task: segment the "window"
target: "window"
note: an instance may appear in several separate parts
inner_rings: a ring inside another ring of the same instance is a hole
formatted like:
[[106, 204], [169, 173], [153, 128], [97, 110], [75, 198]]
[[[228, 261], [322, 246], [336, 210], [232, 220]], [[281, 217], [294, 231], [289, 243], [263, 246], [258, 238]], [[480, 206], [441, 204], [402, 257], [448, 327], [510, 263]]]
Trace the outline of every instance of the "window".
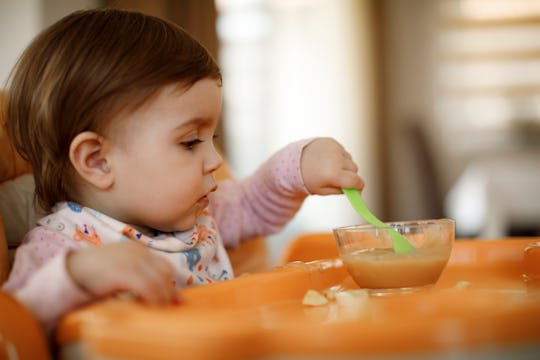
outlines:
[[448, 140], [447, 147], [464, 152], [489, 151], [496, 149], [527, 146], [540, 143], [540, 2], [533, 0], [444, 0], [439, 2], [440, 31], [437, 37], [439, 65], [436, 71], [436, 87], [438, 92], [435, 103], [435, 116]]
[[[232, 169], [239, 178], [250, 174], [275, 151], [292, 141], [314, 136], [332, 136], [344, 144], [358, 163], [362, 164], [362, 176], [371, 185], [366, 200], [377, 214], [378, 187], [376, 161], [373, 155], [376, 140], [374, 122], [372, 53], [370, 49], [370, 23], [369, 2], [353, 0], [218, 0], [218, 33], [221, 43], [220, 61], [224, 78], [224, 118], [227, 152]], [[343, 196], [309, 197], [300, 212], [282, 233], [269, 241], [273, 258], [280, 253], [280, 246], [293, 236], [306, 231], [330, 231], [332, 227], [362, 222]]]

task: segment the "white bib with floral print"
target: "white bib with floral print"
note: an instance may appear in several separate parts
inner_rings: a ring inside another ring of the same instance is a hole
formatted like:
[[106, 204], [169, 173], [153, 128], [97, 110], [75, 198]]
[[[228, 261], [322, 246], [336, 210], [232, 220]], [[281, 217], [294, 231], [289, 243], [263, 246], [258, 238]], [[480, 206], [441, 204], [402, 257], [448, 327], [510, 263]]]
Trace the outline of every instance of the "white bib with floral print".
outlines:
[[181, 232], [164, 233], [157, 231], [150, 236], [142, 233], [130, 226], [89, 208], [70, 202], [61, 202], [54, 207], [53, 213], [39, 220], [38, 224], [63, 234], [71, 240], [83, 246], [99, 246], [104, 244], [122, 241], [137, 241], [147, 246], [154, 252], [167, 258], [173, 265], [175, 269], [175, 285], [179, 288], [200, 284], [205, 284], [230, 279], [234, 277], [231, 265], [219, 234], [214, 219], [206, 208], [199, 217], [193, 229]]

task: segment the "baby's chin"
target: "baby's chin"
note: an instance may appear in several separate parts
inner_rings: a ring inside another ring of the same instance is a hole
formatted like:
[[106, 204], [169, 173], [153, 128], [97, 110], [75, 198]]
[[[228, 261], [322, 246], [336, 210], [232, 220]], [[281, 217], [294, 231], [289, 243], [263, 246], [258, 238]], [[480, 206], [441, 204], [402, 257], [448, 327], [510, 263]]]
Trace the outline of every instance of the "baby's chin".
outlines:
[[187, 219], [183, 219], [182, 221], [171, 224], [160, 224], [153, 228], [161, 232], [166, 232], [164, 233], [171, 232], [169, 233], [176, 232], [182, 232], [191, 230], [195, 227], [198, 217], [199, 216], [196, 217]]
[[174, 220], [163, 222], [156, 222], [152, 225], [153, 224], [147, 224], [147, 226], [158, 231], [166, 233], [178, 232], [182, 232], [192, 230], [195, 226], [199, 218], [203, 212], [207, 207], [201, 207], [197, 206], [192, 208], [190, 214], [183, 216], [181, 220]]

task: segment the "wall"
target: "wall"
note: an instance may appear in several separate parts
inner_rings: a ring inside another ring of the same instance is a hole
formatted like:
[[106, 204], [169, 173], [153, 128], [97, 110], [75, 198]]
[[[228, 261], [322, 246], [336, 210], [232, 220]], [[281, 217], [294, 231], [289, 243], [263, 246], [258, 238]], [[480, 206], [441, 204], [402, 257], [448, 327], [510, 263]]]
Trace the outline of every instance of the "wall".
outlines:
[[[435, 2], [430, 0], [415, 0], [403, 1], [383, 0], [380, 5], [381, 50], [383, 86], [381, 107], [382, 120], [385, 124], [385, 133], [382, 138], [383, 146], [387, 146], [387, 166], [386, 173], [388, 184], [388, 211], [387, 219], [392, 221], [428, 218], [434, 214], [429, 211], [429, 204], [434, 200], [426, 190], [426, 182], [434, 180], [418, 160], [414, 151], [418, 141], [409, 137], [410, 124], [417, 121], [428, 135], [432, 135], [433, 89], [432, 78], [434, 64], [433, 53], [433, 37], [435, 22]], [[437, 160], [437, 141], [431, 145]], [[431, 136], [427, 141], [432, 141]]]
[[24, 48], [31, 40], [40, 28], [40, 16], [39, 11], [40, 5], [39, 0], [22, 0], [20, 1], [4, 1], [0, 2], [0, 49], [2, 49], [0, 59], [0, 81], [3, 87], [8, 76], [18, 57]]
[[0, 1], [0, 49], [2, 49], [0, 60], [0, 86], [4, 87], [9, 74], [23, 50], [42, 29], [60, 18], [73, 11], [78, 9], [95, 7], [99, 4], [99, 0], [20, 0], [16, 1]]

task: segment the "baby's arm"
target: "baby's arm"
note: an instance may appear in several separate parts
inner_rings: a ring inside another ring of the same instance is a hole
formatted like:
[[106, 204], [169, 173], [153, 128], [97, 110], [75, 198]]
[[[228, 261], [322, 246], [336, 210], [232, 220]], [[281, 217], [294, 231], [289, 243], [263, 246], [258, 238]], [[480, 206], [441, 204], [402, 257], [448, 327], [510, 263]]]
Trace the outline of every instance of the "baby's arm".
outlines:
[[169, 263], [162, 260], [139, 244], [128, 242], [117, 243], [100, 247], [79, 248], [59, 233], [39, 227], [29, 233], [23, 245], [18, 248], [13, 269], [3, 289], [12, 293], [35, 314], [49, 334], [61, 315], [87, 302], [123, 291], [129, 291], [135, 294], [143, 301], [150, 303], [168, 303], [176, 300], [176, 292], [171, 283], [172, 275], [172, 268]]
[[4, 290], [11, 293], [23, 303], [38, 319], [42, 324], [47, 332], [51, 331], [59, 316], [69, 310], [89, 301], [91, 297], [79, 288], [72, 280], [67, 270], [66, 263], [67, 254], [77, 248], [61, 235], [45, 228], [39, 227], [29, 232], [17, 250], [14, 264], [7, 282], [3, 286]]
[[216, 220], [222, 239], [227, 247], [236, 247], [241, 240], [255, 236], [271, 234], [280, 230], [297, 212], [308, 193], [302, 182], [300, 165], [302, 150], [311, 140], [303, 140], [291, 144], [276, 153], [268, 160], [251, 176], [240, 181], [230, 180], [221, 181], [216, 192], [210, 194], [210, 209]]
[[211, 209], [216, 219], [222, 237], [226, 245], [234, 247], [243, 239], [258, 235], [267, 235], [279, 231], [297, 212], [308, 194], [316, 194], [323, 195], [340, 193], [341, 187], [363, 188], [363, 182], [357, 173], [357, 167], [345, 149], [335, 140], [328, 138], [319, 138], [294, 142], [275, 154], [257, 170], [255, 174], [245, 180], [237, 182], [229, 180], [220, 183], [218, 190], [211, 195]]

